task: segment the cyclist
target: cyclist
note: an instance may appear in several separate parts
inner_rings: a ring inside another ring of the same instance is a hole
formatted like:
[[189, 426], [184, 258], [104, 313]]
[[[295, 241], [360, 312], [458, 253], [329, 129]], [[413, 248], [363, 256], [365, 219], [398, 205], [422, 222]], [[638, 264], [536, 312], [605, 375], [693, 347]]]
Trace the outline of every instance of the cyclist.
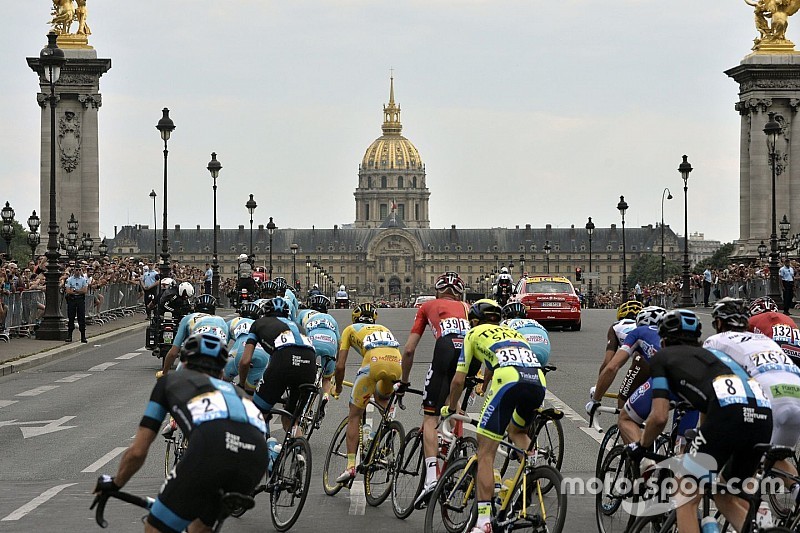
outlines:
[[769, 297], [760, 297], [753, 301], [749, 307], [750, 316], [746, 330], [757, 333], [761, 333], [778, 343], [785, 353], [791, 357], [796, 365], [800, 360], [800, 333], [793, 319], [779, 311], [777, 304]]
[[600, 373], [605, 366], [613, 357], [619, 348], [623, 343], [627, 334], [636, 327], [636, 323], [635, 319], [637, 315], [644, 307], [642, 303], [635, 300], [629, 300], [621, 304], [617, 309], [617, 320], [608, 328], [605, 356], [600, 368]]
[[289, 287], [287, 280], [283, 277], [276, 277], [274, 281], [275, 281], [277, 288], [277, 296], [282, 298], [290, 305], [289, 316], [290, 320], [295, 320], [299, 307], [299, 303], [293, 291]]
[[[231, 338], [233, 345], [230, 350], [230, 357], [224, 369], [224, 378], [228, 381], [239, 375], [239, 364], [242, 358], [246, 342], [252, 323], [261, 316], [262, 310], [256, 302], [250, 302], [243, 305], [240, 310], [240, 316], [231, 320], [228, 324]], [[255, 346], [249, 370], [244, 378], [240, 377], [239, 384], [248, 394], [252, 396], [260, 383], [270, 359], [269, 354], [259, 345]]]
[[356, 454], [358, 446], [360, 420], [369, 399], [374, 392], [378, 404], [385, 406], [393, 389], [393, 384], [400, 379], [402, 355], [399, 350], [399, 343], [389, 329], [382, 325], [376, 323], [378, 314], [374, 306], [368, 302], [356, 306], [352, 313], [352, 324], [347, 326], [342, 333], [340, 346], [335, 367], [335, 396], [338, 397], [342, 391], [348, 353], [352, 346], [363, 358], [352, 387], [346, 435], [347, 451], [347, 466], [344, 472], [336, 479], [337, 483], [345, 484], [356, 476]]
[[[746, 479], [755, 473], [760, 457], [752, 448], [759, 443], [768, 442], [772, 429], [772, 415], [768, 400], [758, 384], [735, 362], [722, 352], [711, 352], [699, 346], [701, 323], [696, 314], [686, 309], [675, 309], [665, 314], [658, 327], [663, 347], [650, 361], [653, 396], [652, 406], [641, 441], [628, 445], [628, 452], [632, 459], [639, 462], [665, 426], [669, 415], [669, 394], [673, 393], [705, 415], [688, 454], [683, 455], [683, 467], [699, 479], [712, 475], [708, 465], [702, 466], [698, 453], [706, 454], [714, 459], [719, 468], [732, 460], [721, 474], [727, 479]], [[678, 529], [683, 532], [698, 531], [698, 506], [701, 495], [686, 489], [681, 483], [682, 494], [688, 502], [677, 508]], [[736, 530], [741, 532], [745, 511], [731, 494], [716, 494], [714, 498], [718, 507]]]
[[464, 282], [456, 272], [445, 272], [437, 278], [435, 284], [436, 298], [424, 303], [418, 308], [410, 334], [403, 351], [401, 392], [408, 384], [417, 346], [428, 324], [436, 340], [431, 364], [427, 372], [422, 400], [423, 412], [423, 442], [426, 470], [426, 480], [422, 491], [415, 502], [415, 506], [419, 506], [426, 502], [435, 488], [437, 479], [438, 451], [437, 429], [441, 409], [445, 404], [456, 368], [464, 337], [469, 328], [468, 314], [469, 306], [461, 300], [464, 289]]
[[334, 375], [337, 352], [341, 338], [337, 321], [328, 312], [330, 301], [328, 297], [322, 294], [311, 296], [309, 304], [313, 311], [305, 314], [302, 324], [307, 336], [312, 340], [322, 373], [322, 390], [323, 394], [320, 406], [320, 420], [325, 414], [325, 408], [329, 400], [331, 385], [331, 379]]
[[322, 294], [322, 292], [319, 287], [318, 283], [314, 283], [312, 287], [309, 291], [309, 297], [318, 294]]
[[166, 375], [170, 371], [175, 360], [178, 356], [182, 345], [189, 336], [196, 333], [209, 333], [218, 337], [227, 345], [229, 334], [228, 324], [223, 318], [215, 315], [216, 307], [216, 300], [211, 294], [202, 294], [195, 305], [196, 312], [185, 315], [179, 324], [176, 331], [172, 346], [164, 358], [164, 364], [162, 370], [162, 375]]
[[[295, 323], [289, 319], [289, 305], [283, 298], [277, 297], [262, 305], [262, 316], [251, 324], [243, 354], [239, 364], [239, 375], [247, 375], [257, 345], [261, 345], [270, 357], [269, 363], [263, 375], [263, 381], [253, 398], [256, 405], [266, 414], [278, 402], [285, 391], [289, 389], [289, 399], [286, 405], [286, 410], [293, 413], [299, 401], [299, 386], [305, 384], [314, 384], [316, 376], [315, 354], [312, 342], [306, 335], [302, 334]], [[283, 428], [288, 431], [290, 419], [283, 417]]]
[[261, 292], [264, 299], [271, 299], [277, 297], [278, 290], [278, 286], [274, 280], [267, 280], [262, 284], [262, 288]]
[[547, 365], [550, 357], [551, 347], [548, 334], [545, 328], [536, 320], [527, 318], [526, 306], [520, 302], [511, 302], [502, 307], [501, 316], [503, 320], [501, 324], [516, 330], [523, 335], [542, 366]]
[[525, 429], [544, 400], [546, 383], [539, 360], [522, 334], [513, 328], [500, 325], [502, 310], [495, 300], [481, 299], [472, 305], [469, 311], [470, 329], [464, 340], [464, 347], [459, 359], [456, 373], [451, 384], [449, 403], [442, 411], [445, 416], [456, 412], [457, 405], [464, 387], [466, 376], [473, 359], [485, 364], [492, 381], [485, 401], [477, 430], [478, 450], [477, 496], [478, 502], [478, 518], [473, 533], [491, 533], [491, 515], [494, 486], [493, 464], [499, 443], [506, 431], [514, 444], [524, 449], [528, 448], [530, 441]]
[[226, 345], [219, 338], [209, 334], [195, 334], [188, 339], [183, 348], [183, 356], [187, 362], [185, 370], [157, 380], [133, 441], [124, 454], [115, 477], [104, 475], [99, 478], [94, 492], [116, 491], [122, 488], [143, 465], [161, 422], [169, 412], [192, 443], [183, 458], [171, 472], [151, 509], [145, 525], [145, 532], [161, 532], [170, 533], [184, 531], [209, 531], [220, 511], [220, 491], [248, 494], [253, 491], [267, 468], [266, 424], [261, 413], [254, 404], [232, 385], [219, 379], [227, 357]]
[[[773, 424], [771, 444], [794, 447], [800, 439], [800, 370], [778, 344], [765, 335], [747, 332], [749, 312], [742, 299], [724, 298], [716, 302], [712, 310], [713, 326], [718, 333], [709, 337], [703, 344], [704, 348], [723, 352], [736, 362], [753, 378], [760, 384], [771, 404], [773, 415]], [[778, 468], [795, 475], [797, 472], [791, 463], [784, 460], [777, 464]], [[797, 496], [800, 491], [799, 485], [793, 492]]]

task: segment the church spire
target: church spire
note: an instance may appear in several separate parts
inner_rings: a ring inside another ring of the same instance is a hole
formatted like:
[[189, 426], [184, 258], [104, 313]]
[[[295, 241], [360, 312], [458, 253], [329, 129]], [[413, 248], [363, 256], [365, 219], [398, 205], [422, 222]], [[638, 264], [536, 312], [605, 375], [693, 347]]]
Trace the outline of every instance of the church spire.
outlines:
[[393, 74], [390, 77], [390, 97], [388, 106], [383, 106], [384, 116], [384, 122], [382, 126], [383, 135], [400, 135], [402, 128], [400, 121], [400, 107], [396, 105], [394, 97]]

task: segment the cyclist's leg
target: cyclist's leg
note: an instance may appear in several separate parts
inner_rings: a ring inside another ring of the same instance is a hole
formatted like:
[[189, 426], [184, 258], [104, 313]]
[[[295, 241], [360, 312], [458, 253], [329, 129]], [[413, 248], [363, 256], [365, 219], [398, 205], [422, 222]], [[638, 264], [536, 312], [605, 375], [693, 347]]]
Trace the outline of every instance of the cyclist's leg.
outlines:
[[[787, 397], [775, 399], [773, 394], [772, 402], [773, 422], [773, 430], [770, 442], [773, 445], [779, 445], [794, 448], [797, 443], [800, 439], [800, 398], [796, 397]], [[775, 462], [775, 467], [783, 471], [793, 475], [797, 475], [797, 471], [794, 465], [788, 460], [783, 460]], [[795, 391], [799, 389], [792, 385], [786, 385], [783, 390]]]
[[245, 391], [251, 394], [257, 389], [259, 384], [262, 379], [269, 362], [269, 354], [259, 346], [257, 346], [252, 357], [250, 370], [244, 383], [244, 387]]
[[359, 429], [361, 422], [361, 418], [366, 408], [367, 403], [375, 389], [375, 380], [371, 374], [371, 370], [369, 365], [360, 368], [354, 381], [350, 400], [346, 435], [347, 457], [347, 465], [346, 469], [337, 479], [337, 483], [345, 483], [355, 477], [356, 463], [356, 454], [358, 449], [359, 433]]
[[648, 417], [652, 407], [652, 395], [651, 382], [649, 379], [635, 390], [626, 401], [619, 416], [618, 425], [619, 431], [624, 443], [638, 442], [641, 438], [641, 426]]
[[[283, 373], [283, 377], [289, 390], [288, 402], [286, 404], [286, 410], [294, 414], [300, 400], [307, 397], [307, 393], [300, 390], [300, 386], [306, 384], [314, 385], [316, 377], [316, 355], [312, 347], [293, 347], [287, 357], [291, 359], [291, 363], [289, 372]], [[281, 418], [283, 426], [286, 431], [290, 431], [291, 420], [285, 416]]]

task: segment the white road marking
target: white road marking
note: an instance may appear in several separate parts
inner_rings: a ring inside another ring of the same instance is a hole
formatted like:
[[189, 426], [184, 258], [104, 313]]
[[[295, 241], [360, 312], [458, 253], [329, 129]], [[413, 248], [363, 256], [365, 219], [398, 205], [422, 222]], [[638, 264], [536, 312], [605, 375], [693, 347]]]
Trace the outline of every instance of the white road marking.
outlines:
[[18, 520], [37, 508], [39, 506], [48, 501], [64, 489], [77, 484], [78, 483], [68, 483], [70, 484], [59, 485], [47, 490], [26, 504], [20, 507], [5, 517], [0, 520], [2, 521], [14, 521]]
[[86, 472], [95, 472], [113, 459], [127, 449], [127, 447], [117, 447], [112, 450], [84, 469], [80, 472], [88, 473]]
[[138, 351], [141, 352], [145, 351], [149, 351], [149, 348], [145, 347], [141, 347], [143, 348], [139, 348]]
[[18, 403], [18, 401], [14, 400], [0, 400], [0, 408], [2, 408], [11, 405], [15, 403]]
[[562, 411], [566, 418], [578, 423], [580, 429], [591, 438], [601, 444], [603, 437], [603, 435], [590, 427], [588, 421], [565, 403], [548, 390], [545, 397], [554, 407]]
[[70, 383], [91, 375], [92, 374], [87, 374], [77, 373], [79, 374], [74, 374], [54, 381], [57, 383]]
[[92, 372], [96, 372], [103, 371], [119, 363], [115, 362], [107, 362], [95, 366], [88, 369], [88, 371]]
[[141, 353], [137, 352], [132, 352], [117, 357], [114, 359], [120, 360], [124, 360], [131, 359], [139, 355]]
[[36, 396], [59, 387], [58, 385], [45, 385], [47, 386], [42, 386], [19, 393], [15, 396], [26, 396], [24, 397]]
[[350, 500], [349, 515], [364, 515], [366, 506], [365, 489], [363, 480], [357, 480], [352, 483], [350, 490]]

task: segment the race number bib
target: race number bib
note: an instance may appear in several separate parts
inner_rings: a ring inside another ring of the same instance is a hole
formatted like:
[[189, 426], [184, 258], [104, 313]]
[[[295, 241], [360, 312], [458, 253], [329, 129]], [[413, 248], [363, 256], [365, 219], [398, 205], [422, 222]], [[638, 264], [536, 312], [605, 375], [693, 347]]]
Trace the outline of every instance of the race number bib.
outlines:
[[751, 378], [748, 383], [752, 391], [757, 403], [758, 407], [771, 407], [770, 401], [766, 396], [761, 386], [756, 380]]
[[469, 323], [466, 319], [462, 318], [451, 317], [440, 321], [440, 331], [442, 336], [453, 334], [465, 336], [469, 328]]
[[800, 329], [784, 324], [777, 324], [772, 326], [772, 339], [777, 342], [792, 342], [800, 338]]
[[721, 406], [726, 406], [736, 404], [747, 404], [748, 402], [746, 389], [741, 379], [735, 375], [724, 375], [718, 377], [714, 380], [713, 385], [718, 401]]
[[299, 334], [299, 338], [290, 330], [284, 330], [275, 340], [274, 345], [276, 349], [286, 346], [294, 345], [314, 347], [311, 340], [303, 334]]
[[498, 362], [498, 366], [502, 367], [509, 366], [516, 366], [531, 367], [540, 366], [539, 362], [536, 356], [527, 348], [519, 346], [510, 346], [498, 349], [495, 353]]
[[364, 352], [375, 348], [384, 347], [399, 347], [399, 343], [392, 334], [390, 331], [380, 330], [371, 333], [364, 338], [363, 345]]
[[227, 342], [227, 336], [222, 328], [216, 326], [206, 325], [202, 325], [193, 330], [193, 334], [199, 334], [208, 333], [213, 335], [217, 337], [224, 342]]
[[789, 372], [800, 375], [800, 370], [783, 351], [773, 351], [761, 352], [749, 355], [751, 361], [755, 367], [756, 372], [763, 373], [773, 371], [780, 371]]
[[336, 326], [327, 319], [312, 319], [307, 322], [305, 326], [306, 331], [312, 330], [316, 328], [322, 328], [331, 330], [335, 330]]
[[194, 426], [213, 420], [228, 418], [228, 409], [222, 393], [219, 391], [213, 391], [196, 396], [189, 401], [187, 405]]
[[233, 338], [235, 339], [244, 334], [248, 334], [250, 329], [251, 323], [249, 322], [240, 322], [234, 329], [232, 333]]

